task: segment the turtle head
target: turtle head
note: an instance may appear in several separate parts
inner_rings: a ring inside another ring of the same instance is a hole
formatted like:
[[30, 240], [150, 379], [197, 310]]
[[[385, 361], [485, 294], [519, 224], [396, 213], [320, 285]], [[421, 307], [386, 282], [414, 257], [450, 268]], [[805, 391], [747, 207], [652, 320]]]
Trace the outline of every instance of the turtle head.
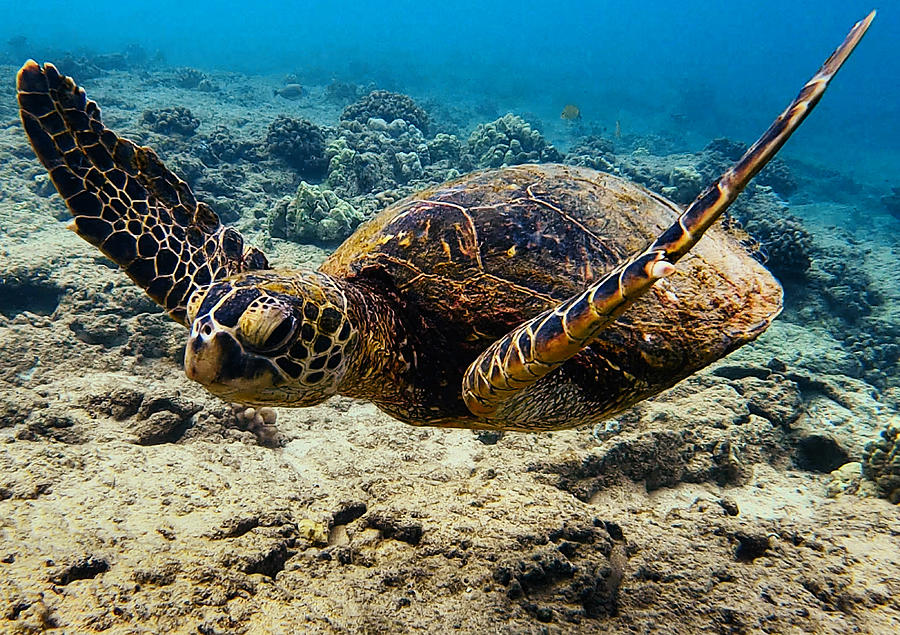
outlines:
[[185, 353], [185, 371], [189, 378], [202, 384], [211, 392], [229, 400], [246, 404], [304, 406], [314, 405], [337, 393], [348, 366], [348, 350], [355, 345], [357, 334], [346, 313], [346, 301], [321, 284], [321, 274], [280, 273], [276, 271], [258, 271], [240, 274], [199, 289], [192, 294], [187, 305], [188, 322], [191, 330]]

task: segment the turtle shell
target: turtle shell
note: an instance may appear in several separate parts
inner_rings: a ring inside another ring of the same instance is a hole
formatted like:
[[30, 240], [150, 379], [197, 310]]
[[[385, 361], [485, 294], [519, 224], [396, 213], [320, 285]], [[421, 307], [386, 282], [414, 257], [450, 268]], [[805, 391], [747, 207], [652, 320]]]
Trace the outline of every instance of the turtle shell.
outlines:
[[[450, 384], [482, 350], [515, 326], [580, 291], [647, 244], [675, 221], [682, 210], [670, 201], [622, 178], [584, 168], [559, 165], [527, 165], [478, 172], [424, 191], [394, 205], [360, 227], [320, 268], [327, 274], [390, 286], [406, 312], [424, 323], [433, 364], [445, 372]], [[659, 282], [571, 363], [594, 365], [600, 360], [615, 372], [597, 373], [599, 390], [632, 393], [618, 395], [621, 405], [633, 403], [674, 383], [759, 335], [782, 309], [782, 288], [769, 271], [755, 260], [738, 236], [719, 224], [711, 228], [695, 248], [678, 263], [676, 274]]]

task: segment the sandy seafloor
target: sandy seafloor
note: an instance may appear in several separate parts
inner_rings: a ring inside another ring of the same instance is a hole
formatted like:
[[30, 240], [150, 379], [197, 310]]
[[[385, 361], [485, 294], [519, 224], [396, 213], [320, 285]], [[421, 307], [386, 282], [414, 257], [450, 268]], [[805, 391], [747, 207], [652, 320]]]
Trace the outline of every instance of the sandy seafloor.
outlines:
[[[900, 415], [900, 393], [893, 378], [860, 372], [860, 352], [842, 340], [821, 302], [799, 301], [756, 342], [619, 418], [623, 432], [602, 441], [589, 429], [534, 435], [508, 433], [498, 440], [464, 431], [413, 428], [395, 421], [368, 404], [340, 397], [308, 410], [279, 409], [274, 439], [242, 428], [227, 405], [184, 378], [178, 362], [185, 334], [94, 249], [65, 229], [65, 209], [27, 145], [15, 113], [11, 81], [15, 67], [0, 69], [0, 327], [0, 632], [231, 633], [367, 632], [900, 633], [900, 507], [873, 495], [873, 485], [856, 477], [841, 483], [827, 472], [862, 457], [864, 446]], [[270, 96], [282, 78], [212, 75], [222, 90], [208, 93], [170, 87], [153, 73], [112, 72], [84, 82], [110, 127], [142, 142], [161, 143], [138, 124], [142, 109], [189, 105], [206, 133], [220, 122], [248, 138], [264, 137], [267, 124], [280, 112], [334, 126], [343, 105], [327, 101], [316, 85], [297, 103]], [[820, 246], [837, 245], [867, 273], [881, 296], [872, 313], [888, 326], [897, 324], [898, 223], [866, 196], [857, 204], [807, 188], [795, 203]], [[294, 189], [300, 179], [271, 165], [232, 174], [232, 195], [246, 209], [237, 225], [281, 266], [315, 266], [327, 251], [267, 238], [257, 213]], [[474, 107], [461, 120], [490, 121]]]

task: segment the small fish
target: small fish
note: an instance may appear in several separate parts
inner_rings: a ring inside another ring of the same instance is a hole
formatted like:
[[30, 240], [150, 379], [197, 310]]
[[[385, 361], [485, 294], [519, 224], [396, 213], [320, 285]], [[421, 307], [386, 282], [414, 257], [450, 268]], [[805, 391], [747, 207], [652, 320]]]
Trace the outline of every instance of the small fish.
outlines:
[[621, 128], [620, 121], [616, 119], [615, 126], [615, 130], [614, 135], [616, 139], [621, 139], [622, 134], [621, 132]]
[[581, 114], [580, 110], [576, 105], [572, 104], [567, 104], [563, 109], [560, 118], [566, 120], [581, 120]]
[[297, 100], [301, 98], [303, 94], [303, 89], [300, 84], [290, 83], [278, 89], [273, 89], [273, 96], [280, 96], [286, 99], [293, 100]]

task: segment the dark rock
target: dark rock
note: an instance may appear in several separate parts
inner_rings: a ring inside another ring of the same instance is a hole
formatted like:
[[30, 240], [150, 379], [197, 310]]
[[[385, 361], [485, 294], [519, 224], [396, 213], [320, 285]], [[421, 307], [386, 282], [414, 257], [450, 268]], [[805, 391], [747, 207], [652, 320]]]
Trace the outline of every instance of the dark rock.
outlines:
[[175, 580], [180, 570], [180, 564], [176, 561], [169, 561], [157, 566], [146, 568], [138, 568], [134, 570], [132, 577], [137, 584], [153, 586], [167, 586], [172, 584]]
[[503, 430], [480, 430], [475, 432], [475, 436], [479, 442], [485, 445], [495, 445], [499, 440], [503, 438], [504, 434]]
[[831, 436], [824, 434], [810, 434], [799, 439], [796, 445], [795, 461], [798, 468], [821, 473], [828, 473], [836, 469], [850, 460], [848, 452]]
[[27, 420], [25, 426], [17, 431], [16, 438], [24, 440], [37, 441], [43, 439], [49, 439], [63, 443], [72, 444], [80, 444], [85, 442], [85, 438], [77, 426], [78, 421], [68, 409], [55, 405], [33, 410]]
[[[540, 621], [555, 619], [576, 624], [584, 618], [598, 618], [616, 614], [618, 588], [623, 574], [625, 559], [625, 550], [614, 546], [604, 528], [595, 526], [562, 527], [546, 536], [551, 542], [544, 544], [540, 537], [535, 537], [536, 546], [525, 554], [502, 561], [493, 572], [493, 580], [504, 587], [506, 595], [510, 600], [521, 600], [523, 609]], [[578, 550], [571, 541], [562, 540], [557, 544], [551, 541], [554, 536], [558, 540], [563, 536], [577, 537], [582, 544], [592, 544], [593, 548]]]
[[137, 444], [142, 445], [154, 445], [177, 441], [191, 424], [191, 417], [202, 409], [201, 406], [178, 396], [163, 395], [145, 397], [136, 415], [136, 421], [131, 430], [137, 437]]
[[100, 414], [105, 415], [119, 421], [135, 415], [144, 400], [144, 393], [134, 389], [122, 386], [114, 389], [110, 392], [89, 395], [84, 401], [84, 406], [87, 411], [95, 415]]
[[123, 323], [120, 316], [112, 315], [82, 316], [75, 318], [68, 326], [78, 340], [89, 344], [100, 345], [110, 348], [123, 344], [128, 339], [128, 332]]
[[251, 574], [256, 573], [264, 575], [274, 579], [277, 574], [284, 569], [285, 561], [295, 553], [289, 549], [287, 544], [282, 543], [274, 545], [268, 550], [255, 554], [249, 554], [246, 562], [243, 568], [244, 573]]
[[736, 502], [730, 499], [724, 498], [723, 499], [719, 499], [718, 503], [722, 508], [725, 513], [730, 516], [737, 516], [739, 513], [739, 508]]
[[396, 518], [388, 513], [384, 512], [374, 512], [366, 518], [367, 527], [379, 530], [384, 538], [394, 539], [405, 542], [412, 545], [417, 545], [421, 540], [424, 531], [421, 525], [413, 521]]
[[751, 413], [765, 418], [774, 424], [786, 428], [799, 418], [804, 411], [803, 398], [798, 385], [794, 382], [774, 374], [770, 379], [762, 380], [751, 376], [734, 384], [747, 400], [748, 408]]
[[745, 562], [751, 562], [755, 559], [761, 557], [766, 554], [771, 545], [768, 535], [763, 534], [753, 533], [753, 534], [742, 531], [739, 531], [734, 534], [734, 538], [738, 543], [735, 552], [735, 557], [738, 561]]
[[346, 525], [359, 518], [366, 513], [367, 509], [366, 503], [361, 501], [350, 501], [341, 503], [338, 510], [333, 513], [331, 526]]
[[36, 393], [24, 388], [11, 386], [4, 383], [0, 392], [0, 428], [9, 427], [25, 422], [33, 411], [46, 408], [48, 404], [47, 400]]
[[108, 571], [110, 567], [110, 563], [104, 558], [96, 556], [86, 556], [63, 566], [49, 577], [49, 581], [58, 585], [64, 586], [76, 580], [90, 579]]
[[47, 281], [39, 279], [29, 279], [16, 276], [1, 276], [0, 281], [0, 314], [9, 317], [13, 317], [25, 311], [38, 315], [52, 315], [57, 309], [65, 290]]

